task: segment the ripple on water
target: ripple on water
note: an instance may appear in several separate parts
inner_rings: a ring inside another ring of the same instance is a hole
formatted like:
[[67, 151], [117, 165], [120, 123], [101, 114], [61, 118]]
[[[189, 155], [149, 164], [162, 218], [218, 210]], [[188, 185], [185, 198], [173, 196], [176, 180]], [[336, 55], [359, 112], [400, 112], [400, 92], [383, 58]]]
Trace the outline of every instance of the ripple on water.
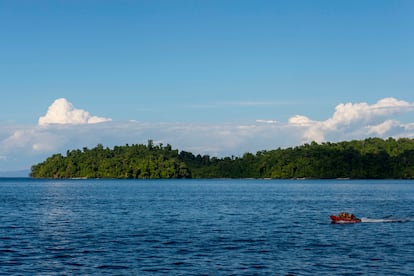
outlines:
[[[384, 223], [392, 217], [405, 218], [413, 217], [414, 182], [395, 183], [387, 187], [387, 194], [382, 193], [384, 182], [361, 183], [353, 181], [336, 181], [312, 182], [244, 180], [212, 181], [72, 181], [34, 182], [29, 179], [25, 185], [0, 185], [0, 210], [2, 222], [0, 229], [0, 274], [81, 274], [85, 275], [94, 274], [218, 274], [301, 275], [357, 274], [410, 275], [414, 269], [414, 243], [412, 238], [413, 220], [406, 220], [400, 223]], [[371, 217], [372, 222], [353, 225], [331, 225], [328, 214], [350, 209], [354, 212], [368, 217], [375, 213], [378, 217]]]

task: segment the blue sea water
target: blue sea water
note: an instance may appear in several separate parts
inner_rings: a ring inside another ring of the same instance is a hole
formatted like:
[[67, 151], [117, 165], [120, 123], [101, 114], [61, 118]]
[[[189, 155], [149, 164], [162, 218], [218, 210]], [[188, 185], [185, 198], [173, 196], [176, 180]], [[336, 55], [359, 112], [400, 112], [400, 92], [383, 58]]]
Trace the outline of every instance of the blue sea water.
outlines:
[[[162, 274], [185, 275], [366, 275], [414, 275], [414, 181], [378, 180], [152, 180], [42, 180], [9, 178], [0, 180], [0, 275], [59, 275], [66, 274], [89, 275], [99, 274], [134, 275], [155, 275]], [[330, 224], [329, 215], [347, 210], [362, 218], [363, 222], [355, 224]]]

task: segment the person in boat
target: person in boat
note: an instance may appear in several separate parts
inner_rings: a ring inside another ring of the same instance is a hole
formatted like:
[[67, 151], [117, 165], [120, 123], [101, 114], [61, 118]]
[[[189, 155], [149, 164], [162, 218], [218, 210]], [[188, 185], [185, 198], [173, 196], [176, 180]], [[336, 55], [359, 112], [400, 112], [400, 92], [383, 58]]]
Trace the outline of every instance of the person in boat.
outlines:
[[341, 212], [340, 214], [339, 212], [339, 217], [345, 219], [349, 219], [353, 220], [357, 218], [354, 216], [356, 215], [345, 212]]
[[352, 214], [345, 212], [340, 212], [338, 215], [338, 216], [331, 215], [332, 222], [335, 223], [338, 221], [343, 221], [352, 223], [355, 222], [361, 222], [361, 219], [357, 218], [354, 214]]

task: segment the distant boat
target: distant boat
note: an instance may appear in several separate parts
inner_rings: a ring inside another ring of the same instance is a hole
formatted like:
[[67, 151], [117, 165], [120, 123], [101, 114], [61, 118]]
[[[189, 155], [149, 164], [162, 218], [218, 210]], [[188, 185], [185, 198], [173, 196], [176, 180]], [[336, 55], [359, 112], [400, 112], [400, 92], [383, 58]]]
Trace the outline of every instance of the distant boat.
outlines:
[[343, 212], [341, 212], [338, 216], [332, 215], [330, 216], [332, 224], [333, 223], [356, 223], [361, 222], [361, 219], [360, 219], [356, 217], [352, 214], [347, 213]]

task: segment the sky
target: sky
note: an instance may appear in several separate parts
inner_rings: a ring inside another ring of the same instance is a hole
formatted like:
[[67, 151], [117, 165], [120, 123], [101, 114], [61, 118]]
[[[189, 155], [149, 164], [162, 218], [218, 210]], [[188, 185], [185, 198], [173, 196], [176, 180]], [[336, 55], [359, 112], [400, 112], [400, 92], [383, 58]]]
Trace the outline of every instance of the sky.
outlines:
[[333, 142], [371, 137], [414, 137], [414, 1], [353, 0], [233, 1], [179, 1], [85, 0], [60, 1], [0, 0], [0, 172], [27, 169], [55, 153], [65, 154], [67, 150], [104, 145], [146, 144], [149, 139], [157, 143], [171, 144], [173, 148], [214, 156], [240, 156], [244, 153], [295, 146], [310, 142]]

